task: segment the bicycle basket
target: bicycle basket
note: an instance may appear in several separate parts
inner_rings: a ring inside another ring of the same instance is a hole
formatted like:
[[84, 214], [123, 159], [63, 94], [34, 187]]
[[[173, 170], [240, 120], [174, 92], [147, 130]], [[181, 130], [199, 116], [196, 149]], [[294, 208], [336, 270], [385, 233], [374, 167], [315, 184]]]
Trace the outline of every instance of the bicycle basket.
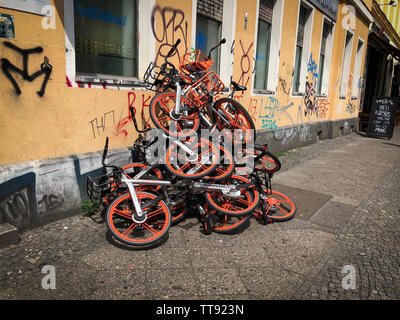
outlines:
[[151, 62], [148, 67], [145, 73], [143, 79], [144, 84], [145, 82], [145, 88], [148, 90], [154, 91], [158, 91], [159, 88], [163, 86], [168, 86], [171, 81], [172, 68], [168, 68], [167, 66], [159, 66], [157, 65], [153, 62]]
[[89, 176], [87, 177], [86, 186], [87, 195], [91, 201], [99, 201], [100, 203], [105, 202], [104, 199], [108, 202], [117, 195], [120, 188], [120, 183], [118, 178], [114, 172], [110, 174], [106, 174], [101, 176], [93, 177]]
[[188, 100], [194, 105], [199, 107], [205, 104], [208, 100], [209, 95], [211, 92], [218, 93], [224, 89], [224, 85], [215, 72], [211, 71], [204, 76], [191, 86], [187, 95]]
[[214, 62], [213, 60], [209, 58], [202, 54], [200, 50], [196, 50], [185, 54], [182, 58], [180, 62], [179, 68], [181, 72], [186, 74], [188, 75], [194, 72], [201, 71], [206, 71], [211, 67]]

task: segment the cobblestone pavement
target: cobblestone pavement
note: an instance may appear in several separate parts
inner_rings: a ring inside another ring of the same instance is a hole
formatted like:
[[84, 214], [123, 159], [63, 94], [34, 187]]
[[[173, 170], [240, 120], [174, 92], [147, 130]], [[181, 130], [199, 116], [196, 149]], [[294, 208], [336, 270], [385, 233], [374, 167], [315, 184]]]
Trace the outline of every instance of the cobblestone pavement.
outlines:
[[[296, 218], [287, 222], [262, 225], [253, 219], [243, 232], [232, 235], [221, 235], [214, 233], [209, 236], [200, 233], [198, 219], [190, 217], [170, 230], [169, 236], [163, 244], [151, 250], [133, 250], [115, 242], [107, 231], [104, 222], [97, 216], [92, 219], [77, 215], [22, 234], [20, 244], [0, 249], [0, 299], [297, 299], [400, 299], [400, 282], [398, 272], [400, 253], [398, 246], [400, 223], [400, 131], [397, 130], [393, 140], [373, 139], [353, 134], [333, 140], [325, 140], [304, 148], [292, 151], [281, 157], [283, 168], [273, 179], [281, 187], [287, 187], [298, 200], [299, 205]], [[44, 265], [53, 265], [56, 271], [56, 290], [44, 290], [41, 285], [44, 275], [41, 271]], [[342, 280], [347, 274], [342, 272], [344, 266], [355, 267], [355, 288], [346, 290], [342, 286]], [[307, 209], [310, 214], [302, 215]]]

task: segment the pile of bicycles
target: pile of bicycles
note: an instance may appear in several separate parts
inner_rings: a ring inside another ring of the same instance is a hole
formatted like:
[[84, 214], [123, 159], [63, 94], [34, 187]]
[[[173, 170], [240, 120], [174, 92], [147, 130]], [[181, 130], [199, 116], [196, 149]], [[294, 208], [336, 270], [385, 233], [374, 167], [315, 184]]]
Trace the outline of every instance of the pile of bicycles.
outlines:
[[232, 91], [228, 98], [215, 99], [215, 95], [224, 90], [224, 85], [215, 72], [209, 70], [212, 65], [211, 52], [226, 41], [221, 40], [206, 57], [198, 50], [185, 54], [180, 62], [179, 71], [168, 60], [174, 53], [180, 41], [178, 39], [165, 58], [165, 64], [158, 66], [151, 62], [144, 76], [145, 87], [156, 92], [150, 104], [150, 115], [156, 129], [138, 129], [134, 109], [130, 107], [130, 116], [139, 135], [132, 148], [131, 162], [121, 167], [105, 163], [109, 141], [107, 137], [102, 159], [103, 175], [87, 178], [87, 194], [92, 201], [99, 201], [106, 210], [105, 218], [107, 227], [114, 237], [123, 243], [133, 246], [144, 247], [155, 245], [165, 238], [171, 226], [180, 222], [189, 214], [196, 213], [201, 223], [203, 233], [231, 233], [243, 228], [252, 217], [265, 224], [275, 221], [285, 221], [294, 217], [297, 207], [289, 197], [270, 188], [273, 174], [282, 168], [279, 159], [269, 151], [267, 145], [255, 145], [256, 132], [254, 124], [249, 114], [233, 97], [235, 91], [243, 91], [247, 89], [232, 81]]

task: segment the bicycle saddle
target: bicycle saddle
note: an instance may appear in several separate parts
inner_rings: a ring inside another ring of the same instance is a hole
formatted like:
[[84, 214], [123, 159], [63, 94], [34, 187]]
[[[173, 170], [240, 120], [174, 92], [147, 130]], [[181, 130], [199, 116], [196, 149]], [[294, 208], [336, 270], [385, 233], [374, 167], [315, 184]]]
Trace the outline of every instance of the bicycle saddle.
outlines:
[[235, 91], [246, 91], [247, 89], [246, 87], [242, 86], [237, 83], [233, 81], [232, 80], [231, 84], [234, 88]]

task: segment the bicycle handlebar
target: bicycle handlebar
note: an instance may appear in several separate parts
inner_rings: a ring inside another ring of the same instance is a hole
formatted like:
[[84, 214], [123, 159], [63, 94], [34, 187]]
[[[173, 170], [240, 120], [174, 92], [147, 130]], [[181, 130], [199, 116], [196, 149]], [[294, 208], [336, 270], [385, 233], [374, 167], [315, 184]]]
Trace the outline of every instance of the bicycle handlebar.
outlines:
[[226, 39], [224, 38], [220, 40], [214, 47], [210, 49], [208, 56], [209, 60], [211, 57], [211, 52], [221, 45], [225, 43], [226, 43]]
[[143, 129], [144, 130], [139, 130], [136, 119], [134, 110], [133, 106], [130, 106], [129, 108], [131, 115], [135, 128], [138, 133], [143, 133], [147, 132], [152, 129], [151, 128]]
[[166, 58], [169, 58], [174, 52], [177, 48], [178, 44], [179, 45], [181, 41], [180, 37], [172, 47], [168, 53]]

